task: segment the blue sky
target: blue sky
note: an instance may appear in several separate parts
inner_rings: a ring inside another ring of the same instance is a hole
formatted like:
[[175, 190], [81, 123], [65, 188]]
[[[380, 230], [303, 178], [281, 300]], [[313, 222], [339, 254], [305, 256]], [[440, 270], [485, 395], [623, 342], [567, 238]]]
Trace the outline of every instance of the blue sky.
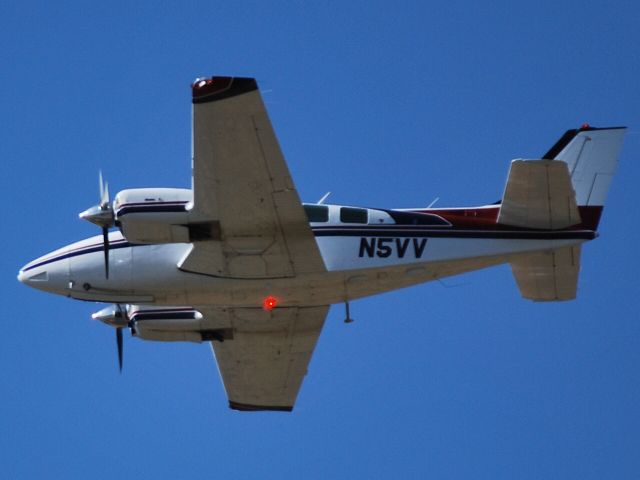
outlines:
[[[0, 101], [4, 118], [0, 132], [0, 193], [3, 206], [2, 264], [3, 332], [0, 426], [0, 464], [5, 478], [258, 478], [637, 478], [640, 474], [640, 326], [637, 313], [640, 222], [637, 200], [640, 149], [639, 36], [640, 7], [635, 2], [445, 2], [172, 2], [4, 2], [0, 8]], [[229, 410], [208, 345], [158, 344], [125, 337], [125, 371], [118, 375], [114, 331], [89, 319], [100, 306], [43, 294], [16, 282], [17, 269], [35, 256], [98, 232], [76, 214], [97, 201], [97, 171], [102, 169], [114, 193], [123, 188], [147, 186], [187, 187], [190, 183], [190, 81], [214, 74], [256, 76], [300, 194], [307, 201], [315, 201], [330, 189], [333, 202], [388, 207], [423, 207], [439, 196], [439, 206], [483, 204], [499, 199], [511, 158], [534, 158], [545, 152], [565, 130], [589, 121], [593, 126], [630, 126], [601, 227], [601, 237], [584, 248], [579, 298], [570, 303], [536, 304], [521, 299], [506, 265], [353, 303], [354, 324], [344, 325], [341, 306], [331, 310], [293, 414], [243, 414]]]

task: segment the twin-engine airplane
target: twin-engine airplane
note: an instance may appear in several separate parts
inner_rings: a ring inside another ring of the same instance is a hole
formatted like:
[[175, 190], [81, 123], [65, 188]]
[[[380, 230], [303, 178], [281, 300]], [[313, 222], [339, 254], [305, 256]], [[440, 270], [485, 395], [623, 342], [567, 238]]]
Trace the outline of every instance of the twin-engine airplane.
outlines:
[[112, 303], [92, 316], [116, 328], [120, 368], [122, 364], [122, 329], [129, 328], [134, 336], [145, 340], [211, 342], [231, 408], [243, 411], [291, 411], [330, 305], [344, 302], [348, 310], [350, 300], [509, 262], [522, 296], [535, 301], [570, 300], [576, 296], [582, 242], [594, 239], [625, 132], [624, 128], [594, 128], [587, 125], [566, 132], [541, 159], [512, 161], [502, 200], [496, 204], [465, 208], [387, 209], [301, 203], [273, 130], [254, 78], [214, 77], [193, 82], [193, 189], [148, 188], [119, 191], [112, 203], [101, 178], [100, 204], [81, 213], [80, 217], [100, 226], [103, 234], [64, 247], [29, 263], [19, 271], [18, 279], [31, 287], [81, 300]]

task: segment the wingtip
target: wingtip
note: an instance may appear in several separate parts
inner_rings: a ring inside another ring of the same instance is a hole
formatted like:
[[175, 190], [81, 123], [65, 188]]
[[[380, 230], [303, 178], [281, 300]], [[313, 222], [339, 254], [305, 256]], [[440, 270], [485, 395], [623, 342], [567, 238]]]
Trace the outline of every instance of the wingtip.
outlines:
[[282, 406], [264, 405], [260, 405], [246, 404], [238, 402], [233, 401], [229, 401], [229, 408], [234, 410], [246, 412], [267, 411], [273, 411], [290, 412], [293, 410], [293, 406]]
[[199, 78], [194, 81], [191, 86], [193, 103], [204, 103], [222, 100], [259, 89], [255, 78], [243, 77], [215, 76], [207, 78]]

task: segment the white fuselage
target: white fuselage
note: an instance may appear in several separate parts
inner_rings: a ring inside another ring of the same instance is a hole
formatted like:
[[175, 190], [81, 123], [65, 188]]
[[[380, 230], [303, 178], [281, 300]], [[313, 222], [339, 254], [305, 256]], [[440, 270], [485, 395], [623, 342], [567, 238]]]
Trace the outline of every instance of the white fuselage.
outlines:
[[475, 230], [453, 231], [446, 226], [434, 227], [395, 225], [381, 217], [379, 224], [353, 225], [337, 223], [311, 223], [327, 272], [284, 278], [235, 279], [181, 271], [178, 266], [192, 248], [191, 243], [130, 244], [119, 231], [110, 232], [110, 277], [105, 279], [102, 239], [99, 235], [74, 243], [30, 262], [20, 271], [19, 279], [33, 287], [81, 300], [115, 303], [173, 305], [260, 306], [267, 295], [277, 296], [280, 306], [322, 305], [338, 303], [505, 262], [521, 253], [576, 245], [587, 240], [571, 235], [549, 235], [539, 232], [486, 232]]

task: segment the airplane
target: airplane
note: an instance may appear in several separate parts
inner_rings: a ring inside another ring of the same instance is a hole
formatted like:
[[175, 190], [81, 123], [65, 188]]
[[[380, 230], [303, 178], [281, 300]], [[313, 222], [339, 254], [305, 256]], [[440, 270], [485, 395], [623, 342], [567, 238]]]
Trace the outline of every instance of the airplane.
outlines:
[[18, 273], [19, 281], [33, 288], [79, 300], [111, 304], [91, 316], [115, 328], [119, 366], [122, 371], [123, 329], [144, 340], [210, 342], [231, 409], [242, 411], [292, 411], [330, 305], [345, 304], [347, 322], [351, 321], [349, 301], [509, 262], [522, 297], [535, 301], [561, 301], [576, 298], [582, 244], [595, 238], [626, 127], [596, 128], [586, 125], [567, 131], [541, 158], [512, 160], [501, 201], [475, 207], [390, 209], [328, 204], [301, 203], [254, 78], [216, 76], [196, 79], [192, 86], [192, 189], [150, 188], [122, 190], [112, 200], [100, 174], [100, 202], [78, 216], [100, 227], [102, 234], [68, 245], [27, 263]]

